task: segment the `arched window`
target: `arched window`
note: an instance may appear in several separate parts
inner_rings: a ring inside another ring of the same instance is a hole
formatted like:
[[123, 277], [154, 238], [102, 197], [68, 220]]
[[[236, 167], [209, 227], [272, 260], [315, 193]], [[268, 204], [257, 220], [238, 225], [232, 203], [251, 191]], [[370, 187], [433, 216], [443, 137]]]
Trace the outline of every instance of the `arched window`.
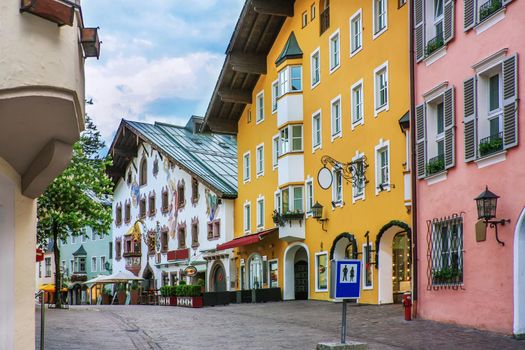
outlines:
[[262, 288], [263, 280], [263, 272], [262, 259], [259, 254], [254, 254], [249, 261], [249, 269], [248, 273], [249, 289], [258, 289]]
[[147, 181], [147, 159], [144, 157], [141, 162], [140, 167], [140, 185], [146, 185]]

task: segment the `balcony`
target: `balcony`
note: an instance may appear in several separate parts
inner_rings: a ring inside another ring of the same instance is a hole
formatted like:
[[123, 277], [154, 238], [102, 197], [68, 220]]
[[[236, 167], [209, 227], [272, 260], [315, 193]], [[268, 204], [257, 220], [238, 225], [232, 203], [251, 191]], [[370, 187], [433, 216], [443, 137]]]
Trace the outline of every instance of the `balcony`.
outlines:
[[55, 23], [59, 26], [67, 25], [72, 27], [74, 20], [74, 12], [75, 14], [74, 4], [66, 1], [52, 0], [21, 0], [20, 12], [27, 12], [50, 21]]
[[302, 93], [288, 93], [279, 98], [277, 105], [277, 127], [279, 128], [282, 126], [291, 122], [303, 122], [303, 97]]
[[278, 158], [278, 186], [283, 186], [287, 184], [294, 183], [300, 183], [304, 182], [304, 155], [301, 153], [289, 153], [282, 156]]
[[442, 154], [435, 157], [429, 159], [429, 160], [426, 167], [428, 177], [429, 176], [436, 174], [445, 170], [445, 159], [443, 154]]
[[279, 225], [281, 226], [279, 229], [279, 238], [287, 242], [293, 242], [303, 240], [305, 239], [305, 234], [304, 213], [295, 213], [291, 213], [279, 214]]
[[322, 35], [330, 26], [330, 8], [328, 7], [321, 13], [320, 18], [320, 35]]
[[503, 132], [492, 135], [488, 137], [481, 139], [479, 145], [479, 156], [482, 157], [490, 155], [498, 152], [503, 150]]
[[81, 43], [84, 50], [84, 57], [86, 58], [91, 57], [95, 57], [99, 60], [100, 52], [100, 42], [98, 34], [98, 28], [82, 28], [81, 33]]
[[444, 42], [443, 33], [438, 33], [435, 37], [429, 40], [426, 46], [426, 57], [430, 56], [431, 55], [438, 50], [444, 46]]
[[480, 6], [479, 13], [479, 22], [482, 22], [493, 14], [500, 10], [502, 7], [502, 0], [489, 0]]

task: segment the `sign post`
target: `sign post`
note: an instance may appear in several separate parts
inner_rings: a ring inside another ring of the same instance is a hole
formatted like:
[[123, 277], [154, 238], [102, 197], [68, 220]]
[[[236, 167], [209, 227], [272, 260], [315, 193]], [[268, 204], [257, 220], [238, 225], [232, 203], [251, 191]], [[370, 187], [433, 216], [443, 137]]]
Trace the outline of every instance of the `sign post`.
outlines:
[[345, 260], [331, 260], [331, 281], [330, 298], [342, 300], [342, 316], [341, 339], [341, 344], [346, 344], [347, 302], [349, 300], [360, 299], [361, 283], [361, 261], [356, 259], [349, 259]]

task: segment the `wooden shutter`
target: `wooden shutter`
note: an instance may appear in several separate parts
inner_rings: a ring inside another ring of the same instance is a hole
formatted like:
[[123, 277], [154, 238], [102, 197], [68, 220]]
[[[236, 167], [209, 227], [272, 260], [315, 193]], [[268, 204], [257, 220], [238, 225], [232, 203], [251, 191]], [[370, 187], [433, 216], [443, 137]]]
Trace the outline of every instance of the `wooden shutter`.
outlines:
[[477, 156], [477, 125], [476, 94], [476, 78], [472, 77], [464, 81], [463, 85], [464, 99], [464, 140], [465, 162], [469, 162], [475, 160]]
[[417, 106], [415, 111], [416, 127], [416, 150], [417, 172], [417, 178], [420, 179], [426, 177], [426, 162], [427, 164], [426, 155], [426, 130], [425, 103]]
[[445, 138], [445, 170], [454, 167], [455, 163], [455, 103], [454, 86], [445, 91], [443, 99], [444, 99], [444, 116]]
[[414, 9], [414, 21], [415, 27], [414, 31], [416, 62], [418, 62], [425, 58], [425, 21], [424, 0], [415, 0]]
[[517, 74], [518, 58], [516, 53], [515, 55], [508, 58], [503, 61], [502, 73], [503, 79], [503, 112], [504, 150], [518, 145], [518, 113], [517, 109], [518, 85]]
[[476, 23], [476, 13], [477, 11], [476, 0], [464, 0], [464, 31], [467, 31], [474, 27]]
[[443, 29], [444, 27], [443, 34], [444, 42], [445, 44], [452, 40], [454, 36], [455, 28], [455, 0], [445, 0], [444, 7], [444, 18]]

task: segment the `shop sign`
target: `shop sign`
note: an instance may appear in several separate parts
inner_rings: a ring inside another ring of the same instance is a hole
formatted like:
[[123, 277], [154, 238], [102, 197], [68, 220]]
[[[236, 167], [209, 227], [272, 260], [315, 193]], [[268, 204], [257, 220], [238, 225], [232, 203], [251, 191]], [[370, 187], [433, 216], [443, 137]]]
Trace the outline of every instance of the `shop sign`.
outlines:
[[197, 273], [197, 268], [195, 266], [189, 265], [191, 266], [186, 267], [184, 271], [184, 274], [189, 277], [192, 277], [196, 275]]

